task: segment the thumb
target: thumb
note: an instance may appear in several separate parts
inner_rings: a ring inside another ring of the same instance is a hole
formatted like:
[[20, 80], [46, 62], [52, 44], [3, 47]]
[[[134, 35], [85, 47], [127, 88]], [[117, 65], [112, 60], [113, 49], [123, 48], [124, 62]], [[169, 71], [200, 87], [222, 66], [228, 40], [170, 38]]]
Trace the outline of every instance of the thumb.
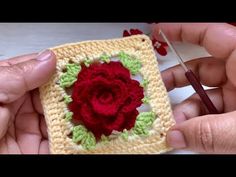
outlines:
[[15, 60], [22, 61], [24, 62], [17, 62], [15, 61], [16, 64], [11, 64], [10, 59], [9, 61], [10, 65], [6, 66], [0, 66], [0, 103], [9, 103], [14, 101], [23, 95], [27, 92], [40, 86], [48, 81], [54, 72], [56, 67], [56, 59], [55, 55], [52, 51], [48, 50], [45, 51], [34, 58], [31, 58], [26, 61], [25, 60], [26, 56], [19, 57]]
[[198, 152], [211, 153], [236, 153], [236, 128], [235, 130], [236, 124], [236, 111], [224, 114], [214, 115], [208, 115], [194, 118], [178, 124], [171, 128], [167, 134], [167, 142], [172, 148], [179, 149], [184, 148]]

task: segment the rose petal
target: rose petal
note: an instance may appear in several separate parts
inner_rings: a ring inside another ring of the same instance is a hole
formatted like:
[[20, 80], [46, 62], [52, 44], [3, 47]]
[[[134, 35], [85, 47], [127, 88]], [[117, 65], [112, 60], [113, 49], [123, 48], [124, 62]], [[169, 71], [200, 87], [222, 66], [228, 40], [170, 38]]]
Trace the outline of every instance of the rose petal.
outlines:
[[119, 112], [117, 116], [115, 118], [105, 119], [103, 123], [104, 130], [105, 128], [108, 135], [112, 133], [113, 130], [119, 131], [123, 131], [125, 129], [129, 130], [134, 127], [134, 126], [138, 112], [139, 111], [135, 110], [129, 113], [125, 114], [123, 112]]
[[129, 32], [126, 30], [124, 30], [123, 33], [123, 37], [125, 37], [130, 36]]
[[164, 47], [160, 46], [159, 48], [155, 48], [155, 49], [159, 54], [163, 56], [167, 55], [167, 51]]
[[141, 30], [137, 29], [130, 29], [131, 36], [132, 35], [144, 34], [143, 33]]
[[102, 119], [94, 113], [90, 106], [91, 105], [84, 103], [86, 104], [82, 104], [80, 109], [80, 113], [81, 119], [86, 128], [91, 131], [96, 135], [99, 135], [101, 131], [99, 130], [101, 127]]
[[[112, 116], [116, 114], [119, 109], [121, 105], [123, 105], [124, 100], [127, 98], [127, 90], [125, 86], [125, 84], [120, 81], [116, 80], [112, 82], [103, 81], [100, 79], [95, 79], [97, 80], [93, 80], [93, 86], [94, 86], [91, 94], [93, 94], [92, 98], [91, 99], [91, 104], [94, 111], [97, 114], [105, 116]], [[105, 92], [108, 91], [112, 94], [113, 98], [113, 102], [109, 104], [100, 104], [102, 103], [98, 100], [97, 96]]]
[[104, 73], [104, 71], [99, 68], [101, 67], [98, 67], [102, 64], [98, 63], [94, 63], [92, 64], [88, 67], [84, 66], [82, 66], [82, 68], [79, 74], [78, 73], [77, 81], [78, 83], [84, 81], [90, 80], [97, 76], [100, 76], [106, 78], [106, 73]]
[[69, 110], [73, 112], [73, 121], [76, 122], [81, 121], [81, 119], [79, 109], [80, 108], [79, 104], [78, 104], [74, 102], [73, 102], [69, 104]]
[[116, 117], [105, 119], [104, 118], [103, 125], [104, 129], [105, 129], [107, 134], [111, 134], [113, 130], [120, 131], [124, 130], [123, 129], [123, 125], [125, 121], [125, 117], [124, 114], [120, 113], [117, 115], [116, 116]]
[[136, 109], [131, 112], [124, 115], [126, 115], [126, 118], [122, 128], [122, 130], [125, 129], [129, 130], [134, 127], [136, 120], [137, 117], [139, 113]]
[[141, 106], [142, 102], [143, 101], [141, 101], [144, 96], [143, 89], [140, 85], [138, 81], [134, 80], [133, 79], [129, 86], [129, 96], [126, 100], [124, 107], [122, 110], [122, 112], [128, 112], [128, 113], [140, 106]]
[[85, 101], [87, 99], [91, 99], [87, 96], [89, 96], [89, 88], [93, 87], [91, 85], [91, 81], [84, 81], [82, 82], [78, 83], [80, 82], [75, 83], [72, 94], [72, 100], [78, 104]]
[[130, 75], [131, 75], [129, 70], [127, 68], [123, 67], [123, 65], [119, 62], [114, 62], [109, 66], [110, 67], [106, 69], [110, 70], [108, 71], [112, 70], [112, 74], [111, 72], [109, 72], [110, 74], [110, 78], [113, 80], [117, 80], [117, 79], [125, 83], [131, 82], [129, 81], [131, 80]]

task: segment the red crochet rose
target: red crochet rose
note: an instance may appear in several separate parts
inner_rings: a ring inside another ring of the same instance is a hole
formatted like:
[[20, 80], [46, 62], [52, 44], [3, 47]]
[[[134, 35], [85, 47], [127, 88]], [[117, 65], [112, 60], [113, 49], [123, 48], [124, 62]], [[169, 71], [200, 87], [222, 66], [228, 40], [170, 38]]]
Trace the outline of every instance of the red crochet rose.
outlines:
[[88, 130], [92, 131], [96, 137], [96, 138], [100, 138], [102, 134], [107, 136], [111, 134], [113, 130], [120, 131], [127, 130], [131, 129], [134, 125], [138, 114], [137, 107], [141, 106], [142, 102], [142, 98], [144, 97], [143, 90], [138, 81], [131, 79], [129, 70], [123, 67], [123, 65], [119, 62], [112, 62], [108, 63], [94, 63], [89, 66], [90, 67], [82, 66], [82, 71], [78, 74], [78, 78], [74, 85], [73, 90], [72, 96], [73, 102], [68, 106], [73, 113], [73, 121], [80, 122], [84, 124]]

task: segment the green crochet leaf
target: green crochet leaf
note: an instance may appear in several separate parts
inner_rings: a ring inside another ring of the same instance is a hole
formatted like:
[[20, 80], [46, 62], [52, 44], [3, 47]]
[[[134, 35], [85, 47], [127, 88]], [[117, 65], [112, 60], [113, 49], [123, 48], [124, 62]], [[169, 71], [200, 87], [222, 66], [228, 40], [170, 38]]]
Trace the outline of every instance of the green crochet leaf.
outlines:
[[120, 52], [118, 55], [119, 58], [121, 62], [126, 68], [130, 70], [131, 74], [134, 75], [138, 74], [142, 66], [140, 61], [138, 59], [123, 52]]
[[86, 128], [84, 126], [80, 125], [74, 127], [72, 133], [73, 131], [72, 140], [75, 144], [76, 143], [80, 142], [82, 147], [88, 150], [91, 149], [93, 149], [96, 145], [96, 139], [93, 134], [92, 132], [88, 132]]
[[148, 135], [148, 129], [150, 128], [153, 123], [155, 119], [155, 114], [152, 112], [143, 112], [139, 114], [136, 121], [134, 128], [132, 129], [135, 134], [138, 135]]

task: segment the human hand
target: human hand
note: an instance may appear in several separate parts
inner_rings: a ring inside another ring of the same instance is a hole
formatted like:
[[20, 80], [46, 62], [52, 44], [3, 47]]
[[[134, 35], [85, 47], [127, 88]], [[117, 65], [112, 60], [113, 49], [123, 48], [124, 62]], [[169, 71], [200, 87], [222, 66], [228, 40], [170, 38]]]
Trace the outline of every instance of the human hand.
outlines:
[[[183, 148], [199, 152], [208, 153], [236, 153], [236, 80], [236, 27], [228, 24], [209, 24], [205, 23], [201, 24], [197, 23], [193, 24], [188, 23], [184, 24], [171, 23], [173, 24], [158, 24], [153, 26], [153, 36], [160, 40], [158, 33], [160, 28], [165, 33], [170, 40], [175, 41], [184, 41], [203, 46], [211, 55], [211, 57], [199, 58], [185, 63], [197, 76], [203, 85], [215, 88], [207, 91], [208, 95], [220, 113], [217, 115], [207, 115], [208, 113], [206, 107], [202, 104], [198, 95], [194, 94], [179, 104], [174, 107], [173, 112], [177, 124], [171, 128], [167, 135], [167, 143], [175, 149], [181, 149]], [[168, 69], [162, 72], [163, 80], [168, 91], [189, 85], [188, 81], [185, 77], [183, 68], [179, 65]]]
[[55, 56], [51, 51], [47, 50], [39, 55], [35, 54], [21, 56], [0, 62], [0, 154], [27, 154], [49, 153], [48, 140], [45, 121], [42, 108], [39, 97], [39, 93], [37, 88], [48, 81], [54, 72], [56, 67], [56, 61]]

